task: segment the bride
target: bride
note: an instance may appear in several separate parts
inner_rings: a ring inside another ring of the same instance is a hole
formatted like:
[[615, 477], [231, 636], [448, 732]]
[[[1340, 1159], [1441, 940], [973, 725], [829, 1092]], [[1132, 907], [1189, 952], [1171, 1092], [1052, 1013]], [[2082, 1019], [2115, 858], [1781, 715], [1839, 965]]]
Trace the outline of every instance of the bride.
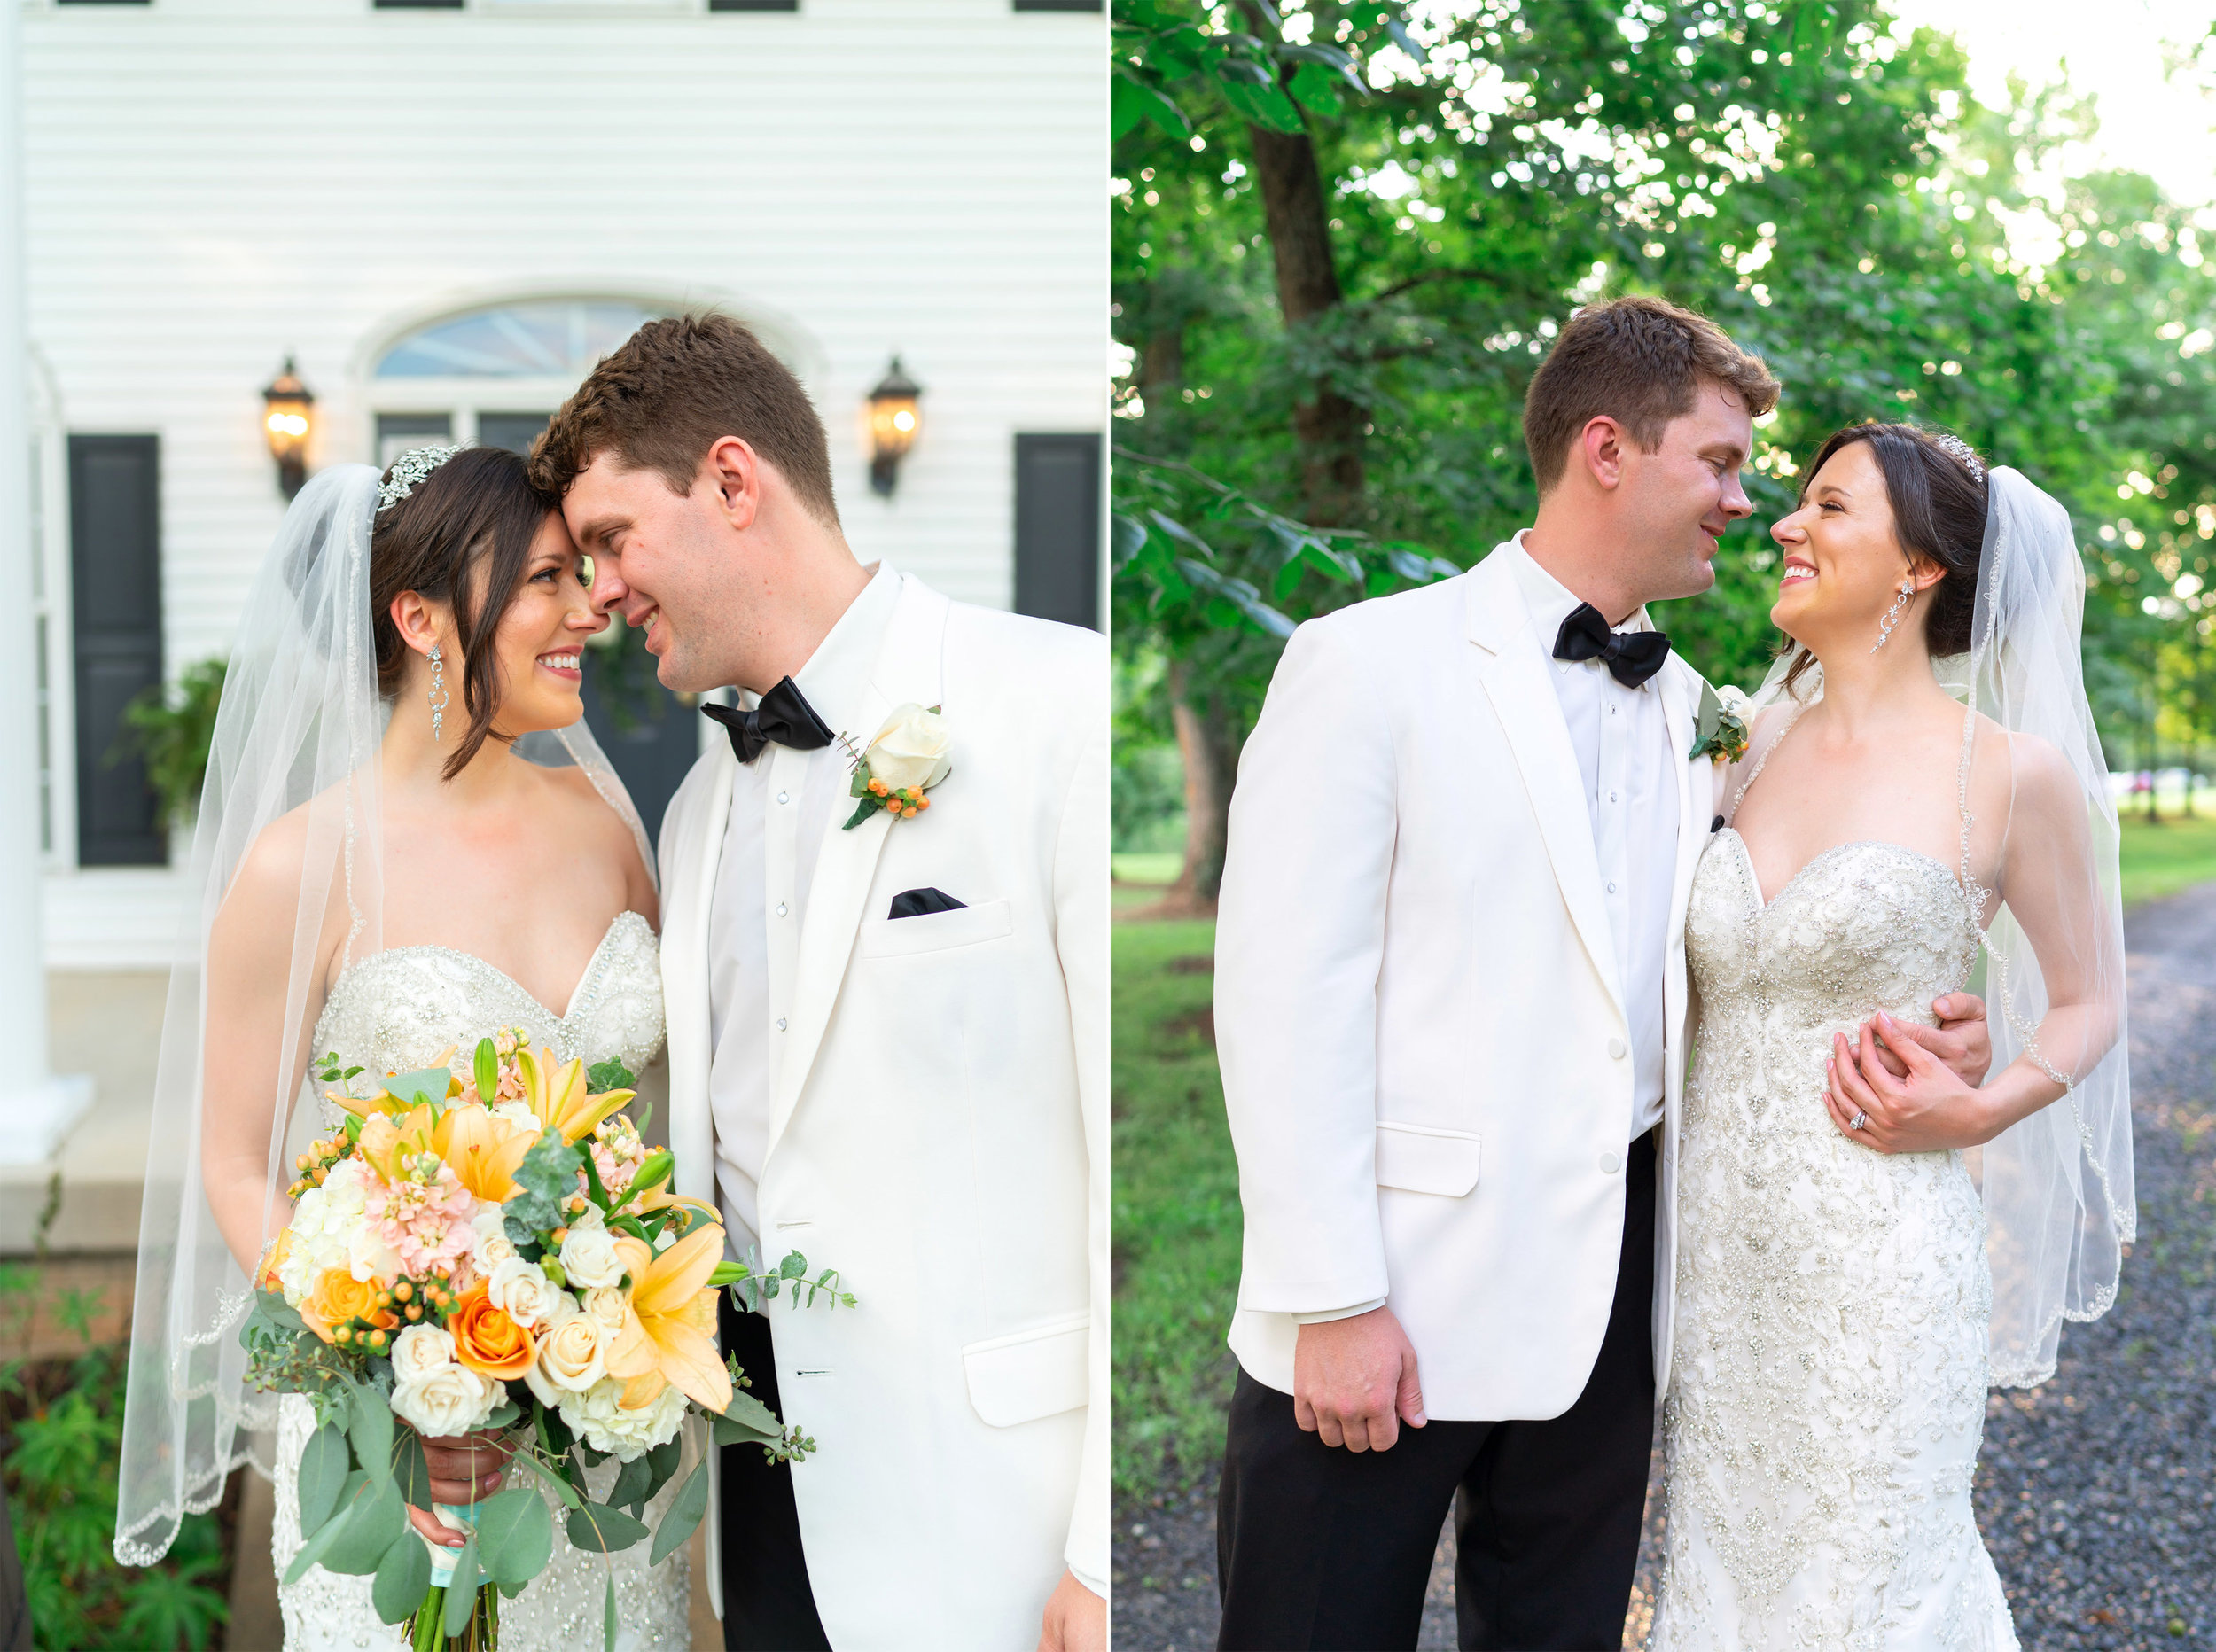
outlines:
[[[1700, 1006], [1677, 1173], [1676, 1348], [1664, 1413], [1667, 1497], [1666, 1565], [1651, 1646], [1672, 1652], [1801, 1647], [2014, 1649], [2017, 1644], [2002, 1589], [1974, 1523], [1970, 1493], [1989, 1383], [2027, 1386], [2052, 1375], [2060, 1322], [2105, 1312], [2134, 1225], [2116, 819], [2078, 658], [2083, 574], [2067, 513], [2015, 471], [1987, 471], [1959, 440], [1904, 425], [1861, 425], [1834, 434], [1809, 468], [1799, 509], [1772, 529], [1784, 565], [1773, 620], [1795, 644], [1773, 677], [1692, 887], [1686, 941]], [[1984, 951], [1996, 1070], [1971, 1089], [1896, 1028], [1969, 981]]]
[[[365, 465], [332, 467], [301, 490], [249, 598], [220, 707], [194, 849], [191, 885], [199, 892], [168, 998], [150, 1152], [121, 1467], [117, 1555], [146, 1564], [166, 1551], [183, 1514], [211, 1506], [232, 1467], [250, 1459], [276, 1482], [274, 1559], [280, 1579], [300, 1546], [296, 1478], [312, 1418], [307, 1400], [246, 1391], [237, 1336], [263, 1244], [286, 1221], [295, 1154], [337, 1122], [313, 1073], [328, 1053], [373, 1075], [468, 1058], [479, 1038], [518, 1027], [563, 1058], [617, 1059], [636, 1072], [660, 1051], [663, 1028], [652, 853], [628, 799], [581, 721], [581, 646], [608, 621], [593, 612], [563, 518], [527, 483], [523, 460], [501, 449], [428, 448], [405, 454], [383, 477]], [[553, 1562], [502, 1615], [504, 1636], [517, 1647], [597, 1648], [608, 1561], [569, 1549], [558, 1523]], [[279, 1591], [288, 1648], [403, 1647], [400, 1630], [378, 1622], [368, 1578], [315, 1568]], [[683, 1550], [650, 1570], [642, 1546], [612, 1557], [627, 1648], [687, 1646], [690, 1576]], [[438, 1500], [465, 1503], [500, 1484], [499, 1442], [486, 1437], [425, 1443]], [[410, 1510], [426, 1537], [460, 1542], [425, 1512]], [[559, 768], [525, 759], [523, 748], [544, 744]]]

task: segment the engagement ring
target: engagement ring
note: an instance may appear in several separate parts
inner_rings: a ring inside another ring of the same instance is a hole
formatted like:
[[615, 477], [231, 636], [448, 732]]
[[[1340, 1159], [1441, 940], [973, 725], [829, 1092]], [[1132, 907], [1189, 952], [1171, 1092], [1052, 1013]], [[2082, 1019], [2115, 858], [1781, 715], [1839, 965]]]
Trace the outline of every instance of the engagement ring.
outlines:
[[1850, 1130], [1858, 1132], [1862, 1130], [1868, 1121], [1867, 1111], [1858, 1110], [1849, 1126]]

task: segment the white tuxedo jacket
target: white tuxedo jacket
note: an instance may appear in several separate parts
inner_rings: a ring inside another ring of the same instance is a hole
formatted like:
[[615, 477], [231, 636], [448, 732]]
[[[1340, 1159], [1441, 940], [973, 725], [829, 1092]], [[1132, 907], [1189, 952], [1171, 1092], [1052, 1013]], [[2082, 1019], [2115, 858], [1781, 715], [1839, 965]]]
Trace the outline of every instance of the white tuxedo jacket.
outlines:
[[[1298, 1314], [1385, 1297], [1416, 1347], [1427, 1414], [1447, 1420], [1544, 1419], [1564, 1413], [1581, 1393], [1607, 1328], [1619, 1257], [1634, 1095], [1630, 1036], [1580, 774], [1546, 658], [1506, 560], [1496, 554], [1462, 577], [1350, 607], [1301, 627], [1288, 644], [1239, 765], [1220, 903], [1215, 1025], [1245, 1212], [1244, 1270], [1230, 1346], [1254, 1379], [1291, 1393]], [[1666, 1087], [1653, 1329], [1658, 1394], [1668, 1372], [1677, 1133], [1688, 1029], [1683, 912], [1714, 796], [1711, 762], [1677, 762], [1677, 845], [1665, 989]], [[1701, 681], [1673, 655], [1654, 680], [1680, 757], [1693, 746]]]
[[[813, 1437], [819, 1449], [792, 1474], [808, 1569], [824, 1628], [839, 1648], [1029, 1649], [1065, 1564], [1097, 1585], [1107, 1579], [1107, 662], [1104, 640], [1088, 632], [951, 603], [907, 576], [874, 668], [858, 744], [901, 702], [944, 706], [954, 763], [925, 814], [841, 830], [850, 809], [834, 808], [806, 903], [789, 1032], [764, 1032], [761, 1059], [777, 1064], [775, 1112], [759, 1189], [762, 1256], [772, 1264], [790, 1248], [841, 1273], [859, 1307], [770, 1305], [784, 1419]], [[732, 795], [735, 755], [718, 739], [670, 804], [660, 845], [671, 1120], [678, 1191], [715, 1202], [710, 1103], [709, 915]], [[930, 886], [965, 903], [957, 910], [890, 920], [895, 894]]]

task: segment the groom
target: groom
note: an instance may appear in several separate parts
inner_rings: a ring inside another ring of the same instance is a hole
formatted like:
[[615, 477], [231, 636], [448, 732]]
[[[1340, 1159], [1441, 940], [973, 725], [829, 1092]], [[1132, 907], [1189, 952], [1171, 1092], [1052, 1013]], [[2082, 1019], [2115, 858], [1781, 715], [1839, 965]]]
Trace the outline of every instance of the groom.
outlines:
[[[1613, 1648], [1619, 1644], [1639, 1545], [1657, 1394], [1669, 1370], [1675, 1126], [1686, 1070], [1689, 993], [1682, 931], [1691, 877], [1717, 810], [1721, 771], [1694, 749], [1703, 683], [1648, 620], [1646, 604], [1707, 590], [1720, 536], [1752, 509], [1738, 479], [1775, 381], [1707, 320], [1655, 300], [1633, 296], [1579, 312], [1529, 387], [1524, 428], [1540, 496], [1536, 522], [1461, 578], [1342, 610], [1294, 634], [1240, 760], [1220, 905], [1215, 1026], [1246, 1222], [1219, 1536], [1224, 1648], [1413, 1647], [1441, 1522], [1456, 1508], [1459, 1642], [1465, 1648]], [[1977, 1082], [1989, 1059], [1978, 1001], [1957, 994], [1937, 1008], [1960, 1019], [1918, 1039]]]
[[[532, 462], [594, 565], [594, 604], [643, 628], [666, 687], [741, 691], [668, 810], [659, 844], [671, 1107], [679, 1190], [718, 1204], [735, 1249], [839, 1269], [858, 1307], [799, 1306], [781, 1296], [761, 1314], [724, 1311], [723, 1336], [761, 1399], [818, 1446], [799, 1466], [770, 1466], [754, 1446], [722, 1453], [720, 1608], [731, 1648], [1104, 1648], [1106, 1567], [1106, 654], [1094, 634], [952, 603], [886, 564], [861, 566], [841, 534], [823, 425], [798, 381], [743, 325], [714, 315], [650, 323], [598, 367], [553, 420]], [[912, 798], [896, 810], [848, 795], [854, 755]]]

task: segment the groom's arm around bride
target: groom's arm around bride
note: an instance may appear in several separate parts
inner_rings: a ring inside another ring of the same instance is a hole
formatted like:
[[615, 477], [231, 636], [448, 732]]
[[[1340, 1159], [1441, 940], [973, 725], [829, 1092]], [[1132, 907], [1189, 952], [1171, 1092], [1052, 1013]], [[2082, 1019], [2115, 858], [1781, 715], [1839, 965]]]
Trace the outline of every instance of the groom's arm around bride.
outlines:
[[[753, 1446], [728, 1448], [713, 1526], [727, 1646], [1089, 1651], [1104, 1647], [1106, 1571], [1106, 656], [1096, 634], [953, 603], [884, 563], [860, 566], [840, 532], [823, 430], [798, 381], [737, 323], [713, 316], [651, 323], [594, 371], [542, 440], [534, 463], [596, 566], [594, 601], [642, 627], [667, 687], [741, 691], [667, 813], [660, 845], [672, 1138], [682, 1193], [717, 1203], [735, 1249], [837, 1268], [859, 1305], [725, 1313], [723, 1332], [761, 1398], [816, 1445], [803, 1462], [769, 1466]], [[881, 790], [850, 793], [858, 760]]]

